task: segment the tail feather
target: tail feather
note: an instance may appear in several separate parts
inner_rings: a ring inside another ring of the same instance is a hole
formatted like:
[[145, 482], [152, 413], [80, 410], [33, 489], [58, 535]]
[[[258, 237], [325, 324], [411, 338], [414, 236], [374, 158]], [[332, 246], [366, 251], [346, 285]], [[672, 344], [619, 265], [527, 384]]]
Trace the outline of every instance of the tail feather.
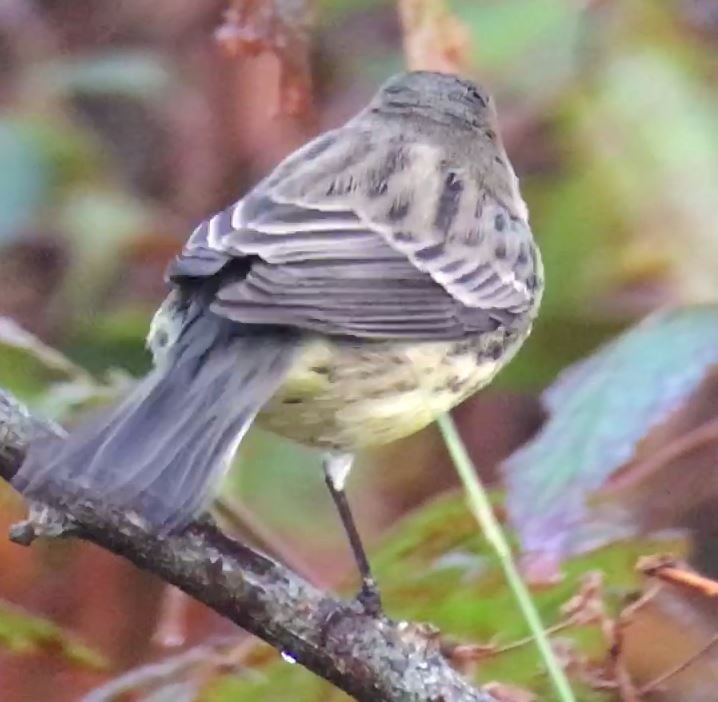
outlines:
[[[139, 513], [157, 530], [165, 532], [182, 526], [204, 506], [227, 468], [229, 460], [257, 413], [279, 387], [293, 358], [296, 338], [274, 332], [250, 335], [237, 333], [235, 324], [215, 317], [202, 323], [181, 342], [170, 361], [154, 369], [135, 389], [128, 398], [106, 416], [79, 428], [65, 441], [51, 439], [32, 446], [13, 483], [26, 496], [40, 498], [50, 485], [71, 505], [87, 498]], [[233, 325], [235, 333], [226, 333], [226, 325]]]

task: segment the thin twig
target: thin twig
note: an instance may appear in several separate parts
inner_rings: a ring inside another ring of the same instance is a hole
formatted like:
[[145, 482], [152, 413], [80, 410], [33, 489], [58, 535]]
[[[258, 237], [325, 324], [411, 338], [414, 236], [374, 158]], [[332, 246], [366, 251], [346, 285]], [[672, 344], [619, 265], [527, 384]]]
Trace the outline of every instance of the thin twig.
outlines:
[[576, 702], [568, 680], [553, 651], [544, 627], [529, 591], [520, 575], [512, 555], [510, 547], [495, 516], [488, 496], [481, 483], [450, 415], [443, 415], [437, 420], [452, 459], [466, 491], [469, 505], [485, 537], [496, 553], [507, 581], [526, 621], [559, 698], [563, 702]]
[[214, 666], [224, 663], [226, 649], [236, 645], [236, 639], [223, 639], [215, 642], [203, 644], [161, 661], [141, 666], [133, 669], [96, 688], [82, 698], [81, 702], [110, 702], [123, 694], [157, 686], [165, 682], [173, 682], [191, 677], [193, 669], [199, 664], [209, 663]]
[[640, 688], [639, 695], [644, 696], [651, 692], [659, 689], [666, 681], [680, 673], [694, 663], [698, 659], [705, 654], [718, 643], [718, 634], [716, 634], [696, 651], [682, 662], [676, 665], [654, 679]]
[[286, 543], [257, 519], [252, 511], [239, 500], [227, 497], [223, 497], [215, 501], [214, 509], [221, 520], [226, 522], [237, 535], [243, 539], [248, 537], [252, 544], [273, 558], [278, 559], [298, 574], [316, 581], [316, 574], [310, 571], [306, 564], [296, 557]]
[[[517, 640], [500, 647], [492, 644], [466, 644], [446, 643], [442, 644], [442, 651], [449, 659], [455, 662], [474, 662], [492, 658], [534, 643], [534, 636], [528, 636], [522, 639]], [[547, 635], [552, 636], [574, 625], [573, 621], [563, 621], [546, 628]]]
[[186, 594], [172, 585], [166, 585], [163, 591], [159, 610], [159, 614], [156, 626], [152, 636], [152, 642], [164, 648], [177, 648], [185, 644], [187, 636], [187, 610], [190, 600]]
[[628, 672], [625, 662], [624, 645], [625, 631], [637, 611], [643, 607], [656, 596], [659, 588], [651, 588], [634, 601], [623, 607], [615, 620], [605, 616], [602, 621], [602, 627], [605, 639], [609, 645], [610, 681], [603, 685], [593, 685], [594, 689], [611, 689], [617, 692], [622, 702], [639, 702], [640, 694]]
[[611, 627], [612, 633], [611, 635], [612, 643], [610, 650], [611, 674], [612, 679], [615, 684], [615, 688], [620, 698], [621, 702], [639, 702], [639, 696], [634, 684], [626, 668], [624, 657], [624, 639], [625, 629], [628, 623], [628, 617], [621, 613], [617, 619], [613, 622]]
[[701, 575], [680, 562], [671, 555], [654, 555], [644, 557], [639, 560], [636, 567], [643, 574], [685, 589], [693, 591], [710, 598], [718, 597], [718, 582], [708, 577]]
[[660, 469], [672, 462], [702, 447], [718, 441], [718, 416], [702, 424], [670, 442], [645, 459], [630, 465], [624, 470], [618, 472], [611, 477], [603, 491], [609, 493], [628, 488], [642, 480], [651, 476]]
[[[526, 637], [515, 641], [495, 649], [495, 655], [502, 654], [518, 649], [535, 642], [533, 634]], [[544, 630], [547, 636], [553, 636], [575, 625], [575, 622], [570, 620], [566, 620], [547, 627]]]

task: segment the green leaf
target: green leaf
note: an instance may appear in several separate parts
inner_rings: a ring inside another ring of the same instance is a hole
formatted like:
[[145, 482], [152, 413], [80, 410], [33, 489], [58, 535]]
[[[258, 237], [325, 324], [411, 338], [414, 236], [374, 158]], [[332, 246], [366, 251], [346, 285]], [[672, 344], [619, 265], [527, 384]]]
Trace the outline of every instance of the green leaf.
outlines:
[[38, 338], [15, 323], [12, 319], [0, 317], [0, 386], [9, 390], [31, 403], [34, 408], [49, 419], [64, 420], [70, 411], [106, 403], [115, 398], [128, 382], [123, 378], [109, 378], [109, 382], [101, 385], [88, 373], [57, 350], [46, 345]]
[[77, 666], [94, 670], [106, 670], [109, 666], [107, 660], [99, 653], [80, 643], [59, 627], [44, 619], [29, 614], [12, 605], [0, 602], [0, 645], [15, 654], [24, 655], [41, 652], [54, 652]]
[[46, 345], [37, 337], [22, 328], [10, 318], [0, 316], [0, 385], [24, 397], [34, 397], [48, 390], [52, 384], [64, 381], [72, 381], [92, 384], [92, 379], [83, 369], [73, 363], [58, 351]]
[[656, 314], [621, 336], [591, 357], [568, 369], [544, 394], [543, 400], [551, 416], [539, 434], [507, 460], [505, 466], [509, 492], [509, 512], [525, 551], [549, 555], [555, 559], [581, 547], [581, 533], [578, 529], [586, 519], [586, 496], [601, 486], [614, 471], [630, 459], [642, 438], [683, 404], [718, 361], [718, 306], [707, 305], [681, 308]]
[[474, 0], [452, 0], [452, 8], [470, 32], [475, 65], [481, 67], [484, 75], [501, 75], [501, 82], [527, 95], [536, 94], [536, 81], [540, 81], [542, 95], [560, 86], [570, 76], [575, 64], [575, 50], [579, 37], [580, 8], [567, 0], [485, 0], [481, 2]]
[[714, 92], [707, 90], [703, 77], [683, 56], [688, 46], [677, 44], [661, 51], [632, 43], [628, 52], [610, 56], [602, 68], [594, 91], [576, 103], [575, 125], [578, 138], [573, 149], [575, 154], [585, 154], [582, 171], [592, 170], [610, 191], [614, 209], [619, 207], [624, 219], [623, 251], [614, 252], [618, 259], [626, 255], [625, 239], [641, 254], [630, 257], [624, 264], [629, 280], [634, 275], [639, 281], [647, 258], [662, 262], [670, 272], [672, 299], [687, 302], [715, 301], [718, 296], [718, 287], [714, 264], [718, 255], [718, 239], [715, 235], [715, 206], [718, 177], [718, 101]]
[[318, 5], [317, 20], [323, 23], [340, 18], [345, 18], [346, 16], [359, 11], [366, 12], [373, 10], [383, 4], [383, 0], [319, 0]]
[[37, 210], [45, 198], [49, 184], [48, 162], [42, 148], [26, 131], [18, 121], [5, 119], [0, 121], [0, 194], [0, 242], [15, 235], [30, 224]]
[[45, 87], [64, 93], [105, 94], [124, 95], [129, 97], [159, 99], [165, 96], [171, 81], [171, 74], [158, 56], [150, 52], [136, 51], [108, 51], [98, 54], [90, 54], [64, 59], [55, 57], [51, 63], [41, 65], [32, 72], [31, 78]]
[[78, 321], [65, 342], [64, 348], [84, 367], [100, 376], [110, 369], [119, 369], [136, 376], [140, 376], [147, 372], [151, 363], [151, 357], [145, 346], [144, 341], [150, 321], [150, 308], [129, 303], [116, 309], [106, 311], [101, 315], [89, 316]]
[[76, 313], [89, 315], [96, 304], [96, 296], [107, 290], [108, 286], [121, 269], [122, 254], [128, 243], [143, 233], [151, 230], [153, 213], [150, 207], [129, 195], [101, 185], [78, 187], [67, 192], [57, 216], [57, 221], [65, 233], [70, 244], [72, 256], [70, 269], [67, 276], [66, 291]]

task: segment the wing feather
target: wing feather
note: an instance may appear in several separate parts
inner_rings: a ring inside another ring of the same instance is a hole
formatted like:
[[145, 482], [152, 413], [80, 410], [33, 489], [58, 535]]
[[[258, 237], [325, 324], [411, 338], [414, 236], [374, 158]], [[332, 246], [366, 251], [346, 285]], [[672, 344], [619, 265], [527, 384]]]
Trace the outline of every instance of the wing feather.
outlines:
[[[288, 325], [327, 333], [372, 338], [456, 338], [514, 323], [534, 306], [538, 279], [537, 256], [526, 220], [460, 169], [437, 168], [438, 150], [423, 143], [410, 147], [397, 140], [378, 149], [371, 139], [338, 139], [330, 132], [328, 145], [320, 138], [289, 158], [242, 200], [197, 226], [169, 273], [171, 280], [219, 275], [229, 262], [239, 259], [247, 264], [221, 280], [212, 310], [241, 323]], [[412, 179], [423, 174], [420, 199], [414, 196], [416, 185], [407, 174], [410, 163]], [[385, 154], [378, 164], [377, 152]]]

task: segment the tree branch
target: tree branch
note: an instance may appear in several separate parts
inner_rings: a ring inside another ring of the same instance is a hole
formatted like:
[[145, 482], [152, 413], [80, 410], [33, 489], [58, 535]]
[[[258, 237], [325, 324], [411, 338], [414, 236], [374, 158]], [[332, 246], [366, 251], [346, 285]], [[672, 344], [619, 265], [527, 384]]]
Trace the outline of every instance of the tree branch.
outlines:
[[[441, 655], [436, 639], [426, 635], [419, 626], [368, 617], [356, 605], [332, 598], [271, 559], [227, 537], [208, 519], [197, 521], [179, 536], [159, 537], [148, 532], [134, 515], [108, 510], [106, 505], [86, 503], [72, 509], [71, 515], [63, 506], [62, 494], [46, 494], [43, 504], [31, 504], [29, 519], [11, 528], [10, 538], [27, 545], [39, 536], [79, 536], [125, 558], [173, 584], [274, 647], [291, 655], [295, 660], [359, 700], [369, 702], [496, 702], [492, 696], [469, 686]], [[50, 434], [62, 436], [61, 428], [31, 415], [27, 409], [0, 389], [0, 477], [9, 481], [18, 469], [32, 440]]]

